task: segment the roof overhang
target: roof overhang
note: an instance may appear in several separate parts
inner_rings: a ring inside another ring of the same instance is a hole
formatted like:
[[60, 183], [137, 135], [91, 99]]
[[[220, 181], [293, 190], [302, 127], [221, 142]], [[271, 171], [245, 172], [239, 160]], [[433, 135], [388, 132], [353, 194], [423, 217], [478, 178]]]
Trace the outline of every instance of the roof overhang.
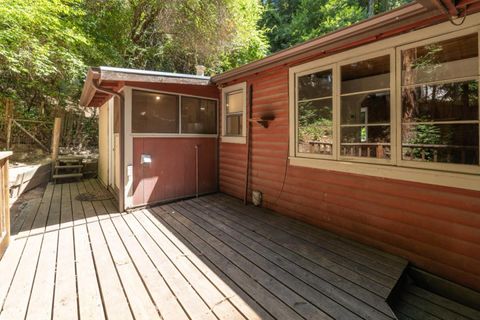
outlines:
[[98, 107], [102, 105], [111, 98], [112, 95], [98, 90], [94, 87], [99, 87], [108, 91], [118, 92], [124, 87], [126, 83], [130, 84], [139, 83], [155, 83], [197, 85], [211, 85], [210, 77], [193, 75], [133, 69], [106, 67], [91, 67], [88, 71], [80, 99], [80, 106], [93, 106]]
[[264, 58], [212, 77], [212, 82], [219, 85], [278, 66], [295, 63], [314, 58], [325, 56], [397, 35], [440, 23], [456, 17], [463, 12], [469, 14], [480, 10], [480, 0], [418, 0], [390, 11], [373, 17], [314, 39], [277, 52]]

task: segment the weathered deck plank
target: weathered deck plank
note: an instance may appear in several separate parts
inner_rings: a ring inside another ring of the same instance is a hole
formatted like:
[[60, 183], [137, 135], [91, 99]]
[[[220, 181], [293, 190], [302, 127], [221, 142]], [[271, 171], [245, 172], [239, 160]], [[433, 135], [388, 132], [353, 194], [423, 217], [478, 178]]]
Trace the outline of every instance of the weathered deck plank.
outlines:
[[[0, 263], [0, 319], [167, 319], [301, 319], [395, 319], [385, 299], [404, 267], [405, 261], [262, 209], [246, 207], [233, 198], [220, 194], [187, 200], [128, 213], [117, 213], [113, 199], [94, 201], [81, 201], [76, 198], [81, 193], [101, 194], [106, 190], [95, 180], [84, 180], [79, 182], [47, 186], [42, 200], [29, 203], [26, 214], [15, 228], [18, 232]], [[408, 301], [403, 301], [407, 311], [397, 316], [408, 320], [413, 315], [440, 317], [432, 307], [439, 302], [423, 295], [427, 309], [420, 310]]]
[[48, 216], [53, 192], [54, 193], [53, 186], [48, 186], [44, 194], [40, 206], [34, 220], [23, 250], [11, 285], [2, 307], [1, 314], [2, 320], [23, 318], [25, 317], [34, 280], [38, 260], [41, 248], [46, 223]]
[[[193, 262], [200, 271], [219, 289], [228, 300], [232, 302], [235, 306], [247, 319], [263, 320], [273, 319], [260, 305], [242, 290], [238, 286], [238, 285], [229, 278], [225, 276], [221, 269], [214, 264], [209, 260], [205, 259], [203, 253], [197, 248], [188, 246], [180, 234], [168, 228], [157, 219], [149, 212], [141, 212], [154, 223], [159, 230], [181, 251], [181, 256]], [[139, 213], [135, 213], [134, 216], [138, 217]]]
[[[322, 306], [325, 308], [333, 308], [332, 315], [338, 319], [342, 315], [336, 313], [346, 308], [356, 314], [347, 313], [344, 315], [353, 320], [357, 315], [365, 319], [390, 319], [393, 315], [386, 302], [367, 291], [353, 285], [348, 286], [351, 292], [342, 290], [334, 285], [340, 282], [345, 288], [347, 285], [343, 278], [329, 274], [325, 270], [321, 270], [325, 274], [330, 277], [331, 284], [316, 275], [320, 267], [306, 263], [302, 264], [302, 258], [292, 252], [274, 244], [269, 246], [269, 240], [265, 238], [261, 238], [261, 242], [258, 241], [258, 235], [245, 228], [241, 228], [240, 221], [234, 221], [222, 219], [220, 212], [214, 209], [214, 214], [198, 215], [201, 218], [208, 219], [214, 225], [244, 244], [273, 263], [276, 268], [281, 268], [305, 283], [300, 286], [300, 292], [307, 294], [311, 289], [307, 287], [310, 286], [320, 293], [329, 298], [328, 303]], [[205, 209], [194, 201], [178, 203], [187, 209], [191, 207], [191, 212], [195, 214], [204, 213], [199, 209]], [[362, 295], [371, 296], [371, 305], [362, 303], [363, 300], [356, 297]], [[315, 297], [316, 293], [308, 296]]]

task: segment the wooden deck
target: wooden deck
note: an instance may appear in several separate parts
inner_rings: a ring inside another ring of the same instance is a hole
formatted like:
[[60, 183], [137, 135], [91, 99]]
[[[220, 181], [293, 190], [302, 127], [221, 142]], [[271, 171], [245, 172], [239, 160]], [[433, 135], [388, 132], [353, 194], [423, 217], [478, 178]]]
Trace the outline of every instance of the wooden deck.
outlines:
[[11, 244], [0, 263], [0, 319], [270, 319], [396, 319], [385, 301], [407, 264], [405, 260], [383, 253], [294, 220], [258, 208], [244, 206], [241, 202], [223, 194], [217, 194], [128, 213], [117, 213], [112, 200], [92, 201], [77, 201], [78, 194], [106, 192], [95, 179], [76, 183], [48, 185], [41, 201], [30, 202], [23, 216], [14, 223]]

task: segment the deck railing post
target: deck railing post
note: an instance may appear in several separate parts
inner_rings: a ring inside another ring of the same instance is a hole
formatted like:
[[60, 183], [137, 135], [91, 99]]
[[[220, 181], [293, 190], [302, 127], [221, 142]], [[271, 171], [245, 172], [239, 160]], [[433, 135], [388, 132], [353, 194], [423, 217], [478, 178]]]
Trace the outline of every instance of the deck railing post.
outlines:
[[52, 138], [52, 145], [51, 149], [52, 155], [51, 154], [52, 162], [52, 177], [55, 171], [55, 165], [58, 158], [59, 150], [59, 144], [61, 129], [61, 118], [57, 117], [56, 117], [54, 122]]

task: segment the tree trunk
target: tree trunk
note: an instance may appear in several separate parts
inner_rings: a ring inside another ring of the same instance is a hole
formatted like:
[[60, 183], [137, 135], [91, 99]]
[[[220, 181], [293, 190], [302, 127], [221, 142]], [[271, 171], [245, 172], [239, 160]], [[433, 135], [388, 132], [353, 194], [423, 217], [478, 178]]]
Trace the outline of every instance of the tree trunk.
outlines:
[[368, 3], [368, 17], [372, 17], [375, 13], [374, 11], [375, 5], [375, 0], [369, 0]]

